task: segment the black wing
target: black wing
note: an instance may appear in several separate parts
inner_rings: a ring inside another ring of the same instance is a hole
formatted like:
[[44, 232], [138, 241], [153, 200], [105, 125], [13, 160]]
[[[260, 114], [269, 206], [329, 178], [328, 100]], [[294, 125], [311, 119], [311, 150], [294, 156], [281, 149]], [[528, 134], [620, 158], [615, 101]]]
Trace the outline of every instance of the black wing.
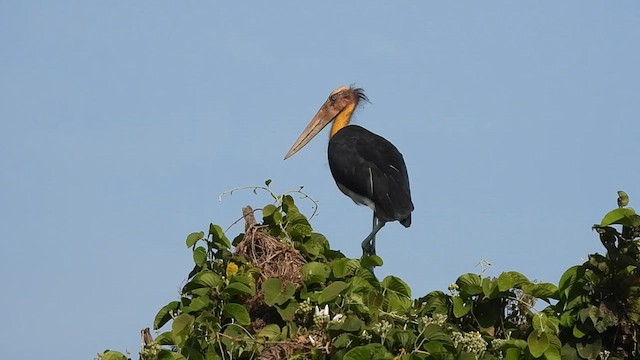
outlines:
[[402, 155], [395, 146], [385, 139], [359, 126], [351, 125], [340, 130], [330, 139], [328, 153], [330, 168], [336, 183], [352, 192], [373, 202], [377, 218], [383, 222], [397, 220], [407, 227], [411, 224], [411, 212], [414, 208], [411, 199], [408, 175], [405, 163]]

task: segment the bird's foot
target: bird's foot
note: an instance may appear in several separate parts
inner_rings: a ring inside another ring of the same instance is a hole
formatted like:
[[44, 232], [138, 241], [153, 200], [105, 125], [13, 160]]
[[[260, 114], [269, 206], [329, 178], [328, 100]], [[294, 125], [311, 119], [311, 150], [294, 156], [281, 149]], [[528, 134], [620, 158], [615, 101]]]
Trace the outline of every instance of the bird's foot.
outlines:
[[375, 247], [372, 242], [366, 241], [362, 243], [363, 256], [369, 256], [376, 255]]

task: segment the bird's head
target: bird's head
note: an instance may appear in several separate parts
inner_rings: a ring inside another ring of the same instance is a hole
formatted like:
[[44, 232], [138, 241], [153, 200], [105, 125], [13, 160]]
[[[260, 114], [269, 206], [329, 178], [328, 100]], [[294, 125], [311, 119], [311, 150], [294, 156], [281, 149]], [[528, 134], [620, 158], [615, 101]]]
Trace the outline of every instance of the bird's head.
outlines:
[[327, 125], [333, 121], [334, 123], [331, 133], [331, 137], [339, 130], [348, 124], [353, 112], [361, 100], [368, 101], [363, 89], [346, 86], [341, 86], [331, 92], [328, 98], [298, 138], [285, 157], [285, 160], [293, 155], [301, 149], [316, 135]]

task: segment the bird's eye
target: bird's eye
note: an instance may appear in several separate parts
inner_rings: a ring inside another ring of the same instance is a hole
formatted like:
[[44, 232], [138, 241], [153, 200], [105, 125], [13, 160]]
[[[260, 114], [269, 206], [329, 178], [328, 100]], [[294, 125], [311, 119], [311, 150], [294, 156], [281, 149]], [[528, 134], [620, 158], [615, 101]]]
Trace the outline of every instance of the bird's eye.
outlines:
[[331, 95], [330, 98], [331, 101], [336, 101], [337, 97], [337, 95]]

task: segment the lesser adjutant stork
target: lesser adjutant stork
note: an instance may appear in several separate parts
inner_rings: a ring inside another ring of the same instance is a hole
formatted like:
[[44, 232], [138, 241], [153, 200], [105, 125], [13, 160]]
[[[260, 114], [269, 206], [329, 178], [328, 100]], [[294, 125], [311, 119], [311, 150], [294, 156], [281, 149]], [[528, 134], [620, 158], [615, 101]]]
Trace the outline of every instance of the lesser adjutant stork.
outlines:
[[407, 169], [402, 155], [394, 145], [382, 137], [356, 125], [349, 125], [353, 113], [360, 101], [368, 101], [363, 89], [343, 86], [331, 92], [328, 98], [285, 156], [285, 160], [293, 155], [303, 147], [328, 124], [333, 121], [328, 148], [328, 159], [330, 170], [339, 189], [358, 204], [366, 205], [373, 210], [373, 230], [362, 242], [363, 255], [375, 255], [375, 235], [388, 222], [397, 220], [407, 228], [411, 223], [411, 213], [414, 208], [411, 198]]

